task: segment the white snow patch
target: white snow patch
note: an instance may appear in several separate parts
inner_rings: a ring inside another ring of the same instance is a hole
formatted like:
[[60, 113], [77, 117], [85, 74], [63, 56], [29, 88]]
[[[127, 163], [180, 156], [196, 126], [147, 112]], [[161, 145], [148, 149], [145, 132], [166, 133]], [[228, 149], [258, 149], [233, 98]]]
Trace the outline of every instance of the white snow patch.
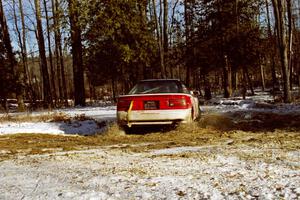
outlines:
[[[188, 158], [157, 156], [156, 151], [140, 153], [124, 152], [119, 149], [112, 149], [106, 148], [92, 150], [54, 153], [50, 156], [40, 155], [21, 157], [17, 159], [0, 162], [0, 199], [129, 199], [245, 199], [281, 199], [299, 199], [300, 175], [299, 169], [294, 169], [285, 163], [275, 161], [271, 163], [261, 160], [245, 161], [233, 155], [242, 150], [252, 151], [254, 147], [245, 147], [234, 149], [226, 148], [206, 147], [212, 154], [203, 161], [202, 157], [193, 156]], [[255, 148], [256, 152], [263, 153], [262, 148]], [[286, 159], [297, 159], [286, 154]], [[283, 153], [279, 150], [274, 150], [274, 153]], [[181, 149], [189, 149], [187, 146]]]
[[91, 120], [87, 120], [83, 121], [75, 121], [70, 123], [60, 122], [44, 122], [32, 123], [28, 122], [20, 123], [6, 123], [0, 124], [0, 135], [8, 134], [29, 133], [50, 134], [70, 134], [87, 135], [91, 135], [102, 132], [103, 131], [103, 127], [99, 127], [97, 123], [95, 121]]
[[153, 154], [158, 155], [170, 155], [182, 153], [191, 152], [195, 152], [199, 151], [204, 148], [198, 147], [174, 147], [176, 148], [161, 149], [152, 151]]
[[[29, 115], [34, 116], [38, 116], [48, 114], [60, 113], [68, 115], [72, 117], [83, 115], [87, 117], [94, 119], [92, 120], [85, 120], [83, 121], [73, 120], [72, 119], [70, 123], [66, 122], [34, 122], [36, 123], [28, 122], [22, 122], [18, 123], [12, 122], [8, 122], [0, 123], [0, 135], [26, 133], [51, 134], [70, 134], [89, 135], [93, 135], [102, 132], [107, 129], [107, 126], [110, 122], [115, 121], [116, 115], [116, 106], [111, 106], [107, 107], [89, 107], [83, 108], [63, 109], [55, 110], [50, 112], [46, 111], [44, 112], [22, 113], [11, 113], [8, 115], [16, 116]], [[5, 114], [2, 114], [3, 117]]]

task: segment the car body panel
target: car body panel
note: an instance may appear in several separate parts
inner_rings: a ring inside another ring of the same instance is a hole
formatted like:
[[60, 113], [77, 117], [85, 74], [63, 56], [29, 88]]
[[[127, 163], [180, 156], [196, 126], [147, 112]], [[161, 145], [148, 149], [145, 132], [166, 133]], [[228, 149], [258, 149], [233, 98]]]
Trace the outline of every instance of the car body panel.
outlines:
[[[155, 82], [155, 87], [161, 85], [162, 87], [171, 82], [176, 81], [180, 88], [178, 89], [179, 93], [171, 93], [165, 92], [159, 93], [159, 91], [156, 93], [151, 93], [143, 94], [143, 90], [136, 89], [139, 85], [135, 86], [135, 90], [141, 92], [137, 94], [122, 95], [118, 98], [117, 111], [117, 121], [120, 126], [126, 126], [130, 127], [133, 125], [150, 125], [182, 123], [186, 123], [190, 122], [195, 119], [199, 116], [199, 109], [198, 98], [189, 93], [185, 88], [183, 84], [177, 80], [161, 80], [148, 80], [147, 84], [152, 83], [151, 81]], [[149, 92], [155, 91], [151, 88], [145, 92]]]
[[184, 123], [188, 123], [191, 112], [191, 107], [190, 109], [164, 110], [148, 110], [132, 111], [128, 112], [124, 111], [118, 111], [117, 114], [118, 121], [119, 125], [124, 126], [139, 125], [160, 124], [165, 124]]

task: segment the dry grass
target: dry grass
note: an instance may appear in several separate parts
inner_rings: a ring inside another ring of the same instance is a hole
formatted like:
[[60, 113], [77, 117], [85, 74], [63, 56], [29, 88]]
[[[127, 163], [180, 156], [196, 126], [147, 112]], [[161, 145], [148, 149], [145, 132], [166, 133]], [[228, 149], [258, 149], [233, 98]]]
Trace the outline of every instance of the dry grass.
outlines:
[[64, 113], [58, 112], [54, 112], [56, 113], [51, 113], [39, 115], [25, 114], [27, 115], [12, 115], [8, 114], [0, 116], [0, 123], [7, 122], [17, 122], [15, 123], [24, 122], [67, 122], [71, 120], [71, 117], [68, 115]]
[[[57, 151], [65, 151], [82, 149], [97, 148], [105, 146], [110, 146], [110, 148], [117, 148], [124, 151], [141, 152], [157, 149], [185, 146], [205, 146], [228, 147], [240, 147], [244, 146], [262, 149], [280, 149], [282, 152], [287, 151], [298, 151], [300, 148], [300, 131], [297, 129], [275, 129], [281, 122], [284, 126], [295, 123], [295, 127], [300, 125], [297, 117], [295, 118], [269, 114], [264, 116], [257, 114], [254, 117], [262, 120], [266, 119], [265, 124], [255, 125], [252, 121], [240, 120], [238, 123], [234, 122], [232, 116], [228, 116], [215, 114], [211, 114], [202, 117], [201, 120], [190, 125], [184, 125], [167, 131], [163, 130], [142, 130], [140, 133], [138, 129], [136, 134], [127, 135], [114, 123], [105, 134], [93, 136], [67, 136], [51, 135], [29, 134], [23, 134], [0, 136], [0, 160], [4, 160], [18, 155], [41, 154]], [[50, 115], [36, 116], [7, 117], [6, 119], [1, 119], [0, 121], [13, 121], [17, 122], [28, 121], [69, 121], [73, 119], [62, 113], [55, 113]], [[252, 153], [241, 153], [239, 156], [246, 159], [263, 157], [264, 155]], [[194, 156], [193, 152], [176, 155], [184, 157]], [[74, 117], [77, 120], [84, 120], [88, 119], [83, 115]]]
[[[255, 132], [257, 133], [240, 131], [221, 131], [211, 127], [201, 128], [196, 123], [191, 126], [181, 126], [174, 130], [167, 132], [157, 132], [149, 134], [137, 135], [139, 134], [127, 135], [118, 129], [117, 125], [113, 125], [104, 135], [90, 136], [65, 136], [51, 135], [29, 134], [21, 134], [5, 136], [0, 136], [0, 160], [4, 160], [17, 155], [40, 154], [56, 151], [64, 151], [97, 148], [105, 146], [110, 146], [110, 148], [118, 148], [125, 151], [140, 152], [144, 152], [149, 150], [185, 146], [216, 146], [239, 147], [243, 145], [250, 147], [270, 149], [271, 148], [281, 149], [284, 151], [300, 150], [300, 132], [287, 132], [279, 130], [274, 132]], [[183, 154], [182, 156], [192, 156]]]
[[283, 114], [267, 112], [251, 111], [246, 112], [244, 111], [234, 111], [224, 114], [216, 113], [211, 113], [202, 117], [199, 122], [199, 126], [203, 128], [207, 128], [208, 127], [216, 129], [223, 131], [231, 131], [240, 130], [248, 132], [248, 131], [253, 132], [266, 132], [278, 130], [295, 131], [300, 131], [300, 114], [296, 113]]
[[10, 115], [8, 114], [0, 116], [0, 123], [7, 122], [14, 122], [16, 123], [27, 122], [71, 122], [71, 120], [81, 121], [88, 120], [92, 120], [92, 118], [88, 117], [84, 114], [78, 115], [76, 115], [73, 117], [65, 113], [61, 112], [53, 112], [55, 113], [51, 113], [38, 115], [27, 114], [23, 115]]

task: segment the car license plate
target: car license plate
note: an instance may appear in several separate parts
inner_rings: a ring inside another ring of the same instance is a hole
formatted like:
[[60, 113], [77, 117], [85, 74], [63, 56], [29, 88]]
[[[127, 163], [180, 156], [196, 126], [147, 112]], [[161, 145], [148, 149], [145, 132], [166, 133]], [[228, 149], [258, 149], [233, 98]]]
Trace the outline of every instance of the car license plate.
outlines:
[[159, 102], [157, 101], [144, 101], [144, 109], [146, 110], [150, 110], [159, 109]]

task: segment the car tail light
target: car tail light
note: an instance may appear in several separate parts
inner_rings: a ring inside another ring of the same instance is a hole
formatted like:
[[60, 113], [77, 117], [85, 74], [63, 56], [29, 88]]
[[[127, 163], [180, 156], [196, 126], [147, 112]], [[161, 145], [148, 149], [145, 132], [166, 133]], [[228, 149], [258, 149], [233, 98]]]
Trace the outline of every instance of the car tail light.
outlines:
[[177, 107], [175, 108], [181, 107], [185, 108], [187, 105], [186, 99], [170, 99], [169, 102], [169, 107]]
[[117, 111], [127, 111], [129, 109], [131, 102], [131, 100], [124, 100], [120, 99], [118, 102], [117, 107]]

